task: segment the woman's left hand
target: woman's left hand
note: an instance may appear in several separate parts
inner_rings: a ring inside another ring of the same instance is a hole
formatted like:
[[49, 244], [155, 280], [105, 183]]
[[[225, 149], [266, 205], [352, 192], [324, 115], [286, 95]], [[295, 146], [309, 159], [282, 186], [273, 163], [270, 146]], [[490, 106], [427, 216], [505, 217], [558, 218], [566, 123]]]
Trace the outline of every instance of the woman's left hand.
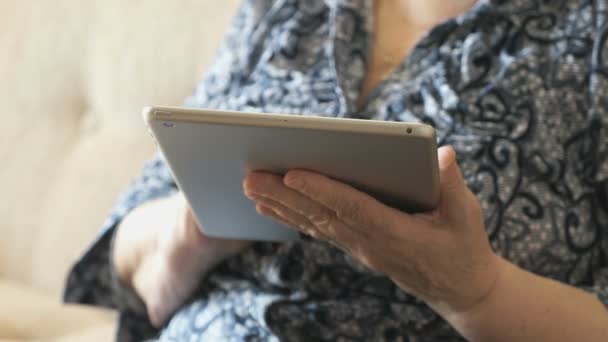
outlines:
[[373, 198], [347, 185], [313, 172], [298, 170], [289, 171], [284, 177], [262, 172], [252, 172], [245, 179], [243, 186], [246, 195], [257, 203], [258, 213], [271, 217], [318, 239], [329, 241], [345, 251], [373, 270], [386, 274], [401, 288], [423, 300], [441, 314], [447, 316], [471, 309], [486, 298], [492, 290], [502, 267], [501, 258], [492, 251], [484, 226], [481, 207], [475, 195], [467, 188], [456, 161], [454, 150], [450, 147], [443, 147], [438, 150], [441, 186], [439, 206], [429, 213], [408, 214], [384, 205]]

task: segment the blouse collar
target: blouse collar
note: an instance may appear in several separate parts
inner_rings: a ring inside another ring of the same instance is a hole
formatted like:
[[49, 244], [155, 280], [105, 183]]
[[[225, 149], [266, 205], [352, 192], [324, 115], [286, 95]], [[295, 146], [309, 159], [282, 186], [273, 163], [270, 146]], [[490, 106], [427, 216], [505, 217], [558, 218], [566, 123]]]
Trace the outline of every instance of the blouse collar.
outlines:
[[433, 55], [438, 53], [440, 47], [444, 49], [459, 39], [447, 41], [446, 35], [460, 35], [464, 37], [468, 32], [462, 28], [467, 27], [481, 15], [502, 6], [506, 6], [511, 9], [522, 6], [528, 1], [480, 0], [467, 12], [438, 24], [421, 39], [387, 77], [372, 89], [364, 103], [364, 107], [359, 111], [357, 104], [363, 82], [366, 74], [370, 56], [370, 48], [373, 38], [373, 0], [325, 0], [330, 10], [330, 36], [328, 50], [331, 63], [331, 70], [336, 74], [336, 91], [338, 95], [338, 103], [334, 115], [342, 117], [347, 115], [364, 118], [387, 119], [374, 112], [374, 99], [392, 84], [412, 78], [421, 69], [412, 62], [433, 58]]

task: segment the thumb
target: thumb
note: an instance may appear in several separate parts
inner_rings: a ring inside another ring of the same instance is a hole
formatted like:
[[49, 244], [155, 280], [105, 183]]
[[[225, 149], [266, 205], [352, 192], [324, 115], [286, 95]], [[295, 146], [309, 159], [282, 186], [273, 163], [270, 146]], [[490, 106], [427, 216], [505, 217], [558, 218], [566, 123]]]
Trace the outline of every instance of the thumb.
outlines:
[[438, 157], [440, 177], [440, 200], [439, 207], [442, 214], [446, 215], [450, 218], [458, 217], [462, 215], [462, 210], [468, 199], [467, 194], [467, 188], [456, 160], [456, 153], [451, 146], [444, 146], [438, 149]]

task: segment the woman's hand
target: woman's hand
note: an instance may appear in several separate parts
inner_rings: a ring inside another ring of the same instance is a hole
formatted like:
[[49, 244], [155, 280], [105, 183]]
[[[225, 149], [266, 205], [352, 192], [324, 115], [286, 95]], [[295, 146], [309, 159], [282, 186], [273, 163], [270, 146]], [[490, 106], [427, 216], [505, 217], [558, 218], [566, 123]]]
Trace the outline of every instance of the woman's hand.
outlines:
[[112, 258], [119, 277], [127, 286], [131, 286], [140, 296], [144, 302], [151, 322], [156, 326], [162, 325], [192, 294], [199, 284], [206, 272], [226, 258], [238, 253], [248, 245], [248, 241], [216, 239], [208, 237], [202, 234], [190, 208], [180, 192], [172, 196], [147, 203], [135, 209], [122, 221], [116, 233]]
[[254, 172], [248, 175], [244, 182], [244, 193], [257, 203], [258, 212], [282, 222], [316, 238], [329, 241], [347, 252], [372, 269], [388, 275], [402, 289], [417, 296], [445, 316], [470, 309], [482, 301], [492, 290], [503, 264], [491, 249], [484, 227], [481, 206], [472, 192], [467, 188], [455, 159], [455, 152], [450, 146], [438, 149], [441, 185], [439, 206], [431, 212], [410, 215], [384, 205], [371, 197], [344, 184], [312, 172], [297, 170], [289, 171], [283, 178], [268, 173]]

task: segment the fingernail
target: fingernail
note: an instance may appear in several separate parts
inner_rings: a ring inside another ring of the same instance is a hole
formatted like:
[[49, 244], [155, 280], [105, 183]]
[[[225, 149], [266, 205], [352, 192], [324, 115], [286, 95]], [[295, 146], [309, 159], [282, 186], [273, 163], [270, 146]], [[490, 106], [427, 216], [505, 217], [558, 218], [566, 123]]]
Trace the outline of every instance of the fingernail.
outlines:
[[292, 172], [288, 172], [283, 178], [283, 184], [291, 188], [296, 189], [298, 188], [301, 183], [301, 181], [299, 177], [294, 176], [293, 170]]

